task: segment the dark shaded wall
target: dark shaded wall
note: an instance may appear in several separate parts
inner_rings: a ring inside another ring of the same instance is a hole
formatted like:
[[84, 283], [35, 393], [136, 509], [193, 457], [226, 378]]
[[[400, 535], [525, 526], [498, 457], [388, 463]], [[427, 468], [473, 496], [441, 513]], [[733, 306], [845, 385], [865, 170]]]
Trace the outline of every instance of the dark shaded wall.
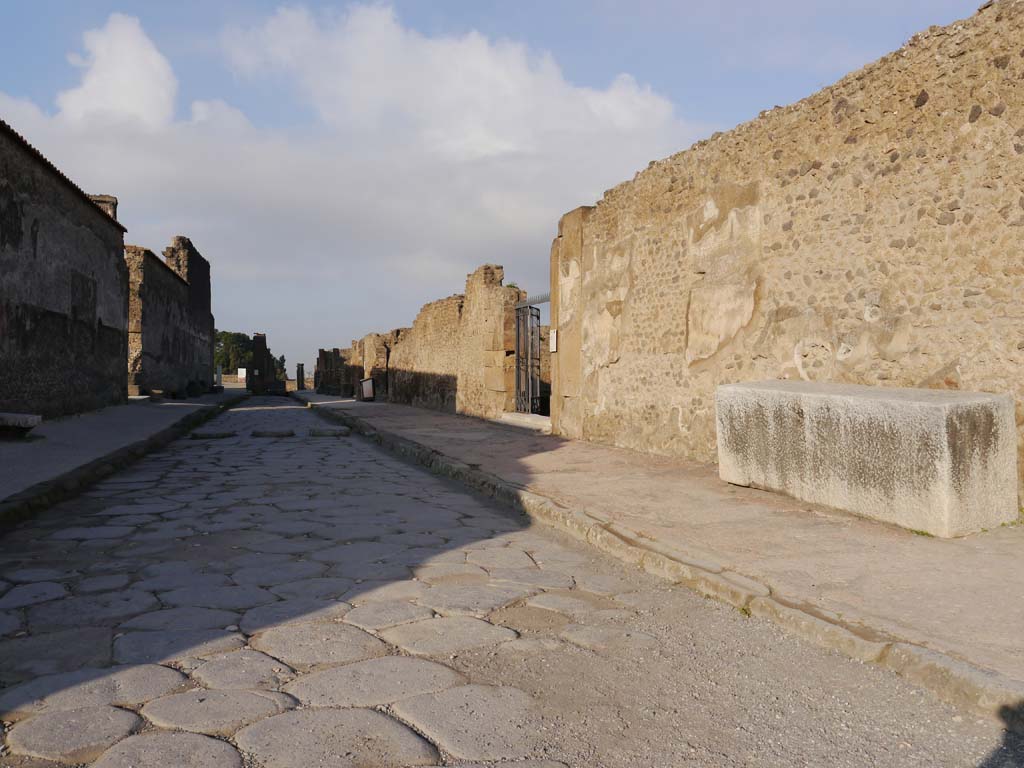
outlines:
[[123, 228], [9, 127], [0, 120], [0, 411], [27, 412], [53, 417], [90, 410], [126, 401], [128, 278], [123, 256]]
[[130, 284], [128, 373], [129, 390], [134, 394], [162, 393], [174, 396], [193, 396], [208, 391], [213, 382], [214, 321], [210, 309], [210, 266], [188, 239], [178, 236], [164, 252], [165, 262], [151, 251], [137, 246], [126, 246], [124, 258], [129, 270]]

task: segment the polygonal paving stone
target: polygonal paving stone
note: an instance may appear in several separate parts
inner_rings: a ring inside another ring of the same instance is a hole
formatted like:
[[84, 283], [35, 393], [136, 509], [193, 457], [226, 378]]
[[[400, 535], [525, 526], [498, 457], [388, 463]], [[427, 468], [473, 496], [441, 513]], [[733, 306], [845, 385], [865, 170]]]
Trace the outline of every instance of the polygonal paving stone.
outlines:
[[130, 580], [130, 576], [123, 574], [113, 574], [109, 575], [96, 576], [83, 579], [76, 584], [75, 591], [79, 593], [94, 593], [120, 589], [126, 586]]
[[615, 627], [597, 626], [589, 626], [573, 624], [566, 627], [561, 633], [562, 638], [576, 645], [595, 652], [614, 651], [625, 648], [634, 649], [658, 647], [659, 643], [657, 637], [640, 631]]
[[199, 571], [194, 564], [173, 562], [175, 563], [162, 563], [147, 567], [143, 571], [144, 578], [135, 584], [134, 588], [152, 591], [161, 591], [185, 588], [198, 589], [213, 588], [229, 585], [230, 581], [224, 574]]
[[169, 630], [165, 631], [134, 631], [117, 638], [114, 643], [114, 660], [120, 663], [162, 663], [192, 657], [203, 657], [239, 648], [245, 644], [245, 638], [238, 633], [222, 630]]
[[215, 689], [230, 690], [275, 689], [294, 678], [293, 670], [282, 662], [257, 651], [243, 649], [214, 656], [192, 671], [192, 676], [206, 687]]
[[417, 578], [422, 581], [434, 585], [447, 584], [470, 585], [480, 585], [488, 583], [490, 579], [488, 572], [478, 566], [466, 563], [452, 563], [446, 564], [442, 563], [417, 567], [415, 571]]
[[6, 737], [12, 753], [68, 763], [90, 762], [100, 756], [106, 749], [132, 734], [143, 721], [134, 713], [108, 706], [95, 706], [74, 710], [61, 710], [44, 713], [14, 726]]
[[375, 711], [364, 709], [324, 709], [293, 711], [269, 718], [239, 731], [235, 739], [240, 749], [253, 755], [263, 768], [294, 768], [298, 766], [330, 766], [334, 768], [401, 768], [436, 764], [440, 757], [433, 746], [407, 727]]
[[361, 581], [367, 581], [394, 582], [409, 579], [410, 575], [410, 568], [404, 562], [389, 561], [378, 563], [350, 562], [334, 564], [327, 572], [327, 576], [348, 578]]
[[395, 713], [455, 757], [465, 760], [502, 760], [527, 756], [531, 750], [529, 743], [534, 734], [532, 726], [533, 701], [529, 695], [519, 689], [501, 686], [468, 685], [399, 701], [394, 706]]
[[242, 758], [232, 746], [223, 741], [193, 733], [150, 732], [128, 738], [107, 750], [92, 768], [174, 768], [242, 768]]
[[298, 536], [291, 538], [282, 538], [275, 541], [261, 542], [248, 547], [262, 554], [308, 555], [333, 545], [335, 541], [308, 536]]
[[426, 660], [399, 656], [387, 656], [312, 673], [301, 677], [285, 687], [285, 691], [296, 697], [304, 704], [315, 707], [373, 707], [417, 695], [440, 691], [466, 682], [462, 675], [444, 666]]
[[68, 571], [50, 568], [36, 567], [31, 567], [27, 568], [22, 568], [4, 573], [4, 578], [17, 583], [27, 583], [47, 581], [58, 581], [70, 575]]
[[345, 578], [336, 578], [310, 578], [270, 587], [270, 591], [282, 598], [336, 599], [347, 593], [353, 587], [353, 580]]
[[432, 609], [402, 601], [382, 601], [366, 603], [353, 609], [344, 617], [346, 622], [367, 630], [377, 630], [430, 618], [434, 615]]
[[317, 560], [334, 563], [370, 563], [378, 561], [387, 561], [408, 548], [401, 545], [390, 545], [377, 542], [358, 542], [342, 545], [318, 551], [312, 557]]
[[33, 582], [35, 583], [20, 584], [12, 588], [0, 598], [0, 610], [7, 610], [20, 608], [64, 597], [70, 593], [63, 584], [52, 582]]
[[257, 566], [239, 569], [231, 574], [232, 581], [244, 585], [248, 584], [267, 587], [315, 577], [323, 573], [328, 566], [324, 563], [309, 561], [292, 561], [271, 567], [263, 566]]
[[629, 590], [634, 586], [626, 580], [617, 576], [579, 572], [573, 575], [578, 588], [597, 595], [610, 596]]
[[60, 673], [79, 669], [83, 667], [102, 666], [109, 663], [111, 656], [111, 630], [102, 628], [83, 627], [79, 629], [40, 634], [0, 641], [0, 682], [13, 682], [44, 675]]
[[122, 623], [119, 628], [126, 629], [149, 630], [177, 630], [222, 629], [238, 621], [237, 613], [217, 609], [190, 607], [181, 607], [147, 612], [134, 617]]
[[294, 623], [269, 630], [258, 635], [250, 641], [250, 645], [294, 667], [308, 667], [331, 664], [342, 664], [382, 655], [387, 651], [382, 641], [353, 626], [336, 623]]
[[151, 593], [138, 590], [122, 590], [89, 596], [66, 598], [30, 608], [28, 612], [28, 624], [33, 631], [85, 626], [102, 626], [116, 623], [121, 620], [159, 607], [159, 603]]
[[240, 628], [247, 634], [252, 634], [270, 629], [295, 623], [301, 623], [339, 620], [350, 611], [352, 606], [347, 603], [331, 600], [307, 599], [284, 600], [252, 609], [246, 612], [239, 623]]
[[356, 584], [342, 596], [344, 600], [355, 605], [373, 601], [394, 600], [409, 600], [422, 596], [429, 588], [421, 582], [410, 580], [393, 581], [381, 580], [374, 580]]
[[528, 587], [511, 585], [502, 587], [494, 586], [475, 586], [441, 585], [427, 590], [417, 599], [417, 603], [431, 608], [444, 615], [461, 615], [484, 616], [535, 591]]
[[62, 529], [52, 534], [49, 538], [55, 540], [107, 540], [125, 537], [135, 532], [136, 528], [129, 526], [105, 525], [92, 527], [74, 527]]
[[501, 568], [490, 569], [490, 577], [492, 582], [499, 585], [503, 583], [526, 585], [547, 589], [570, 589], [574, 584], [574, 578], [568, 574], [554, 570], [542, 570], [538, 568], [517, 568], [513, 569]]
[[133, 707], [175, 691], [188, 683], [188, 679], [178, 671], [157, 665], [146, 664], [137, 666], [120, 666], [109, 668], [88, 668], [60, 674], [44, 676], [0, 692], [0, 718], [13, 721], [41, 712], [56, 709], [76, 709], [84, 707], [110, 705]]
[[598, 597], [599, 603], [569, 594], [553, 593], [545, 593], [536, 596], [527, 601], [528, 606], [552, 611], [576, 618], [582, 617], [611, 605], [607, 600]]
[[383, 630], [380, 634], [387, 642], [398, 646], [415, 655], [426, 656], [449, 655], [464, 650], [498, 644], [516, 637], [516, 633], [506, 628], [495, 626], [479, 619], [463, 616], [432, 619], [399, 626]]
[[17, 631], [21, 628], [21, 620], [17, 614], [13, 612], [0, 612], [0, 637], [11, 634]]
[[233, 610], [243, 610], [276, 601], [277, 597], [268, 591], [258, 586], [228, 586], [209, 588], [183, 588], [161, 593], [160, 598], [163, 603], [174, 606], [189, 606]]
[[531, 568], [537, 566], [530, 556], [520, 550], [505, 548], [488, 548], [480, 550], [471, 551], [467, 556], [467, 561], [489, 570], [493, 568]]
[[99, 514], [110, 516], [141, 514], [161, 514], [175, 510], [183, 505], [177, 502], [171, 502], [155, 501], [136, 504], [119, 505], [103, 509]]
[[288, 696], [268, 691], [216, 690], [196, 689], [154, 700], [144, 706], [140, 713], [158, 727], [189, 731], [214, 736], [230, 736], [243, 726], [290, 709], [294, 704]]

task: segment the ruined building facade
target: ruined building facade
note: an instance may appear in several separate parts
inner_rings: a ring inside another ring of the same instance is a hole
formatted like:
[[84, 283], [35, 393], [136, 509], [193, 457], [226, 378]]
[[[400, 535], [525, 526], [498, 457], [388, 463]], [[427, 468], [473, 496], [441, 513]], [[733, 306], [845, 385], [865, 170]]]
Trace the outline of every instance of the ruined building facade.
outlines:
[[116, 198], [103, 197], [94, 202], [8, 125], [0, 120], [0, 411], [27, 412], [53, 417], [102, 407], [126, 400], [128, 276], [123, 256], [124, 229], [116, 220]]
[[214, 382], [213, 357], [215, 336], [211, 302], [210, 264], [187, 238], [178, 235], [164, 251], [162, 260], [150, 250], [137, 246], [126, 246], [124, 256], [129, 272], [130, 294], [128, 334], [128, 383], [130, 394], [162, 393], [173, 396], [194, 396], [208, 391]]

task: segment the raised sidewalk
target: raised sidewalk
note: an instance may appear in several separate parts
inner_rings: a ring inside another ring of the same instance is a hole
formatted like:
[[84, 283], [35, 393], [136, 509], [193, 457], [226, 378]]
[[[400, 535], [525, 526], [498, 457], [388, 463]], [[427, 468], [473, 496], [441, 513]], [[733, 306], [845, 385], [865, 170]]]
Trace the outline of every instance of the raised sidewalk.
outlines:
[[645, 455], [591, 443], [572, 441], [476, 419], [398, 405], [358, 402], [300, 391], [293, 394], [327, 418], [347, 424], [386, 447], [493, 496], [647, 570], [774, 621], [791, 632], [865, 661], [880, 663], [955, 704], [992, 715], [1003, 705], [1019, 706], [1024, 697], [1024, 603], [1019, 594], [1024, 578], [1024, 526], [1008, 526], [960, 539], [936, 539], [762, 491], [732, 486], [719, 480], [715, 466]]
[[170, 441], [245, 397], [245, 389], [227, 389], [223, 392], [186, 400], [138, 401], [73, 416], [45, 421], [24, 440], [0, 441], [0, 525], [12, 522], [31, 513], [33, 509], [53, 503]]

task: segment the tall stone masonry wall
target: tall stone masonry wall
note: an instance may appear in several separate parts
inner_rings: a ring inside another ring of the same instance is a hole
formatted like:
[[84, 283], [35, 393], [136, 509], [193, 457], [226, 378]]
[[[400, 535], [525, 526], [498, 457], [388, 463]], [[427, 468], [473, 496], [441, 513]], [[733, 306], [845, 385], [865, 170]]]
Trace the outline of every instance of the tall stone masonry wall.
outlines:
[[[503, 285], [503, 268], [485, 264], [467, 277], [466, 292], [426, 304], [418, 314], [411, 328], [397, 329], [385, 334], [371, 334], [352, 342], [352, 348], [341, 352], [351, 370], [361, 372], [363, 378], [374, 377], [376, 399], [483, 417], [494, 417], [514, 407], [514, 304], [526, 295], [517, 288]], [[324, 370], [333, 364], [325, 361]]]
[[[51, 417], [75, 413], [125, 401], [126, 395], [128, 276], [122, 254], [124, 228], [4, 122], [0, 120], [0, 411], [25, 412]], [[109, 210], [116, 211], [116, 197], [102, 196]]]
[[137, 246], [126, 246], [124, 256], [130, 277], [128, 376], [129, 390], [134, 394], [160, 392], [176, 396], [195, 395], [207, 391], [213, 383], [214, 320], [211, 311], [210, 265], [187, 238], [178, 235], [164, 252], [164, 261], [147, 249]]
[[552, 356], [554, 433], [656, 453], [711, 461], [716, 456], [714, 390], [721, 383], [782, 378], [1011, 393], [1016, 397], [1018, 430], [1024, 421], [1024, 55], [1024, 2], [1005, 0], [987, 5], [969, 20], [921, 33], [895, 52], [794, 105], [763, 112], [757, 119], [657, 163], [606, 193], [598, 205], [572, 211], [561, 219], [551, 258], [552, 327], [557, 330], [557, 352]]

